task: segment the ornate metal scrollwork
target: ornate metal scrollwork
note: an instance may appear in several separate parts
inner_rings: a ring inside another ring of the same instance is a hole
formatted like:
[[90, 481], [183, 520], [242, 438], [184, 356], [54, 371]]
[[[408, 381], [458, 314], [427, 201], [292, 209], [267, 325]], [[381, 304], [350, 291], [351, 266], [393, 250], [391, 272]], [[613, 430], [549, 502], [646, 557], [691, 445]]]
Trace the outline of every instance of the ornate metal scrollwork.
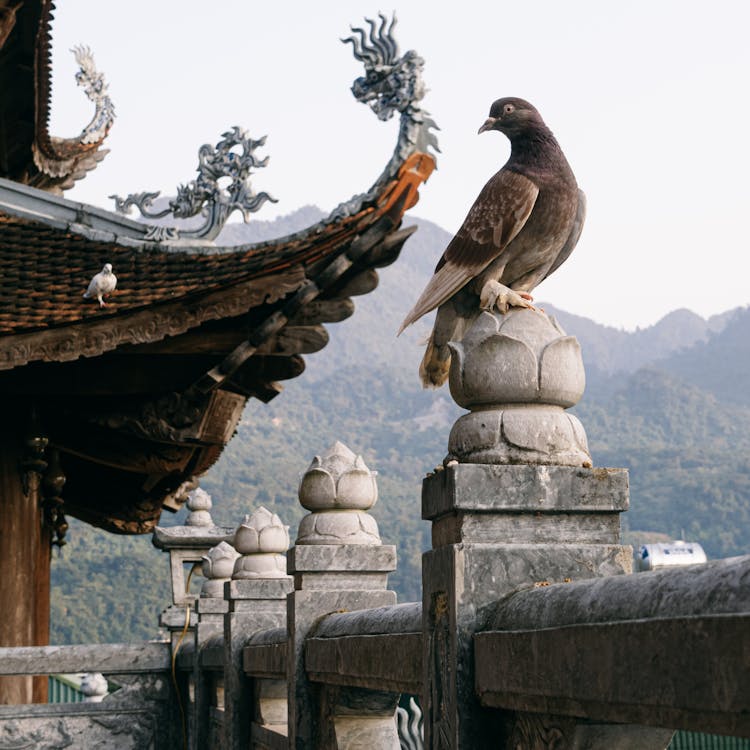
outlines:
[[400, 113], [400, 125], [397, 145], [392, 157], [382, 174], [369, 191], [337, 206], [327, 220], [332, 221], [357, 213], [365, 204], [374, 199], [383, 185], [395, 178], [400, 168], [412, 153], [419, 152], [427, 154], [439, 151], [437, 137], [433, 131], [439, 128], [420, 103], [427, 90], [422, 78], [424, 59], [411, 49], [401, 56], [393, 31], [396, 24], [395, 13], [390, 22], [383, 14], [379, 14], [379, 23], [372, 19], [365, 19], [370, 30], [352, 26], [353, 35], [341, 40], [345, 43], [351, 43], [355, 58], [364, 64], [365, 74], [354, 81], [351, 90], [357, 100], [368, 105], [380, 120], [388, 120], [396, 113]]
[[399, 48], [392, 31], [397, 21], [394, 14], [389, 25], [384, 14], [379, 14], [380, 24], [376, 31], [376, 22], [372, 19], [364, 19], [370, 28], [368, 33], [361, 27], [350, 27], [355, 35], [341, 40], [345, 43], [352, 43], [354, 57], [365, 65], [365, 76], [355, 79], [351, 92], [358, 100], [369, 105], [381, 121], [390, 119], [395, 112], [406, 113], [410, 110], [416, 111], [426, 91], [422, 78], [424, 60], [413, 50], [407, 51], [403, 56], [399, 56]]
[[[118, 213], [127, 213], [134, 205], [145, 218], [157, 219], [170, 215], [178, 219], [186, 219], [200, 214], [205, 217], [204, 223], [196, 229], [179, 229], [175, 227], [155, 226], [149, 227], [145, 239], [155, 241], [197, 238], [212, 240], [218, 235], [227, 219], [235, 211], [240, 211], [246, 223], [251, 213], [258, 211], [266, 201], [278, 202], [266, 192], [254, 193], [249, 180], [253, 169], [264, 167], [268, 164], [268, 157], [261, 159], [255, 155], [255, 150], [265, 144], [266, 136], [254, 141], [241, 127], [236, 126], [222, 134], [222, 140], [214, 146], [205, 143], [199, 150], [198, 177], [187, 184], [179, 186], [175, 197], [169, 200], [166, 209], [153, 210], [153, 202], [159, 197], [160, 192], [143, 192], [128, 195], [125, 199], [113, 195]], [[224, 186], [222, 178], [229, 178], [229, 183]]]

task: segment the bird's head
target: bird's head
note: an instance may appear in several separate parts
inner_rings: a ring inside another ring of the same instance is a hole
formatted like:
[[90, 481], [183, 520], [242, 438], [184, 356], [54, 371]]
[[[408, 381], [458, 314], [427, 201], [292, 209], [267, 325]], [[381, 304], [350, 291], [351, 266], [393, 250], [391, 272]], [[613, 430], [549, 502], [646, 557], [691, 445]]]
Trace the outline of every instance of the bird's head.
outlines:
[[112, 273], [113, 268], [111, 263], [105, 263], [102, 270], [106, 274]]
[[489, 116], [480, 128], [478, 134], [490, 130], [497, 130], [510, 137], [530, 129], [546, 126], [537, 110], [528, 102], [522, 99], [514, 97], [507, 97], [496, 100], [491, 106]]

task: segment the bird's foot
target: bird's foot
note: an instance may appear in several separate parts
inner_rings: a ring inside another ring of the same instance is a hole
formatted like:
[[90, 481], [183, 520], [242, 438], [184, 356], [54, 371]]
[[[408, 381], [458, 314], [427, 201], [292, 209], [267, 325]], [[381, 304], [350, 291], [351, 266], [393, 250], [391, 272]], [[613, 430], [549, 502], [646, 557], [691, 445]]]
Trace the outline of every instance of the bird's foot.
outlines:
[[100, 301], [99, 299], [100, 308], [103, 308], [107, 306], [107, 304], [102, 298]]
[[489, 280], [483, 287], [480, 296], [480, 306], [482, 310], [492, 311], [496, 307], [498, 311], [503, 314], [507, 313], [509, 307], [522, 307], [530, 309], [535, 309], [531, 303], [533, 298], [527, 292], [517, 292], [504, 285], [497, 281]]

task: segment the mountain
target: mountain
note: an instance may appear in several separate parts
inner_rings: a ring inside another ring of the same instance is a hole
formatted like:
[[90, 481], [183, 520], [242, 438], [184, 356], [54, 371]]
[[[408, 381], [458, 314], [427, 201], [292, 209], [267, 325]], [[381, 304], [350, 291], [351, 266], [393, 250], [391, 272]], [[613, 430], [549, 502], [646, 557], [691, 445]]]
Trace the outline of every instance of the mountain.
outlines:
[[[422, 391], [416, 373], [431, 322], [422, 319], [397, 339], [394, 332], [427, 280], [450, 235], [430, 222], [412, 218], [419, 227], [394, 265], [382, 270], [379, 289], [356, 301], [356, 314], [348, 320], [328, 327], [331, 342], [323, 351], [307, 358], [307, 370], [269, 404], [250, 402], [234, 439], [201, 484], [215, 500], [212, 515], [217, 523], [232, 526], [261, 503], [278, 514], [294, 531], [304, 512], [295, 498], [299, 479], [314, 456], [339, 439], [362, 456], [370, 468], [378, 471], [380, 498], [373, 510], [384, 542], [398, 545], [398, 570], [389, 580], [403, 602], [420, 598], [422, 550], [429, 548], [429, 526], [419, 518], [421, 477], [444, 459], [451, 425], [461, 413], [446, 389]], [[587, 368], [587, 392], [575, 410], [586, 428], [595, 466], [628, 466], [631, 480], [631, 509], [622, 519], [629, 542], [684, 535], [702, 543], [711, 558], [747, 552], [750, 523], [750, 357], [750, 309], [739, 309], [705, 320], [687, 310], [677, 310], [650, 327], [627, 333], [544, 305], [582, 345]], [[153, 637], [158, 612], [169, 603], [168, 560], [144, 538], [115, 537], [76, 522], [71, 524], [70, 543], [53, 561], [52, 642], [125, 641]], [[293, 232], [323, 213], [309, 206], [280, 220], [229, 226], [252, 240]], [[183, 512], [161, 518], [165, 524], [182, 523]]]

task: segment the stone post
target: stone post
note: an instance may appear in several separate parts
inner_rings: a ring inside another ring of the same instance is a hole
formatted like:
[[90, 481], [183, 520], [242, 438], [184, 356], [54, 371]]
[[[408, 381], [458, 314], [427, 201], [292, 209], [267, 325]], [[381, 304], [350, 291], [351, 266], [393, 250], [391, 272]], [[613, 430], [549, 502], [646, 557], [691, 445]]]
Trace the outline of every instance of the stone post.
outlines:
[[499, 739], [511, 733], [508, 716], [482, 710], [475, 696], [472, 634], [482, 626], [485, 607], [520, 588], [630, 572], [631, 550], [619, 545], [619, 515], [628, 505], [628, 476], [624, 469], [592, 469], [584, 430], [578, 419], [564, 410], [578, 402], [586, 384], [578, 342], [541, 311], [515, 309], [505, 315], [483, 312], [460, 343], [451, 345], [450, 388], [455, 401], [470, 412], [459, 418], [450, 434], [448, 459], [423, 481], [422, 515], [432, 522], [432, 549], [423, 556], [423, 616], [425, 747], [481, 749], [507, 746]]
[[[195, 662], [193, 672], [184, 677], [184, 672], [178, 672], [179, 693], [188, 725], [191, 747], [198, 747], [195, 742], [196, 732], [200, 727], [199, 710], [205, 695], [204, 684], [195, 678], [200, 675], [198, 662], [199, 654], [196, 627], [200, 618], [196, 611], [196, 596], [188, 591], [188, 581], [192, 571], [197, 570], [206, 554], [213, 547], [232, 538], [233, 529], [215, 526], [209, 512], [212, 504], [210, 496], [199, 487], [189, 493], [186, 505], [189, 513], [183, 526], [157, 527], [152, 535], [152, 543], [158, 548], [169, 553], [172, 596], [171, 604], [160, 614], [159, 624], [168, 630], [173, 655], [181, 649], [193, 650]], [[189, 628], [183, 638], [186, 622]], [[191, 693], [195, 702], [190, 700]]]
[[386, 589], [388, 573], [395, 569], [396, 555], [394, 546], [382, 544], [375, 519], [366, 512], [377, 501], [377, 487], [374, 475], [359, 457], [338, 441], [325, 455], [315, 457], [300, 483], [299, 500], [310, 512], [300, 523], [297, 540], [288, 557], [288, 570], [294, 577], [294, 590], [288, 600], [288, 622], [289, 746], [298, 750], [357, 747], [398, 748], [395, 715], [397, 696], [373, 692], [369, 695], [345, 688], [326, 692], [308, 681], [304, 664], [304, 642], [320, 618], [330, 613], [378, 607], [395, 604], [396, 594]]
[[231, 579], [235, 562], [239, 554], [228, 542], [222, 541], [206, 553], [202, 559], [202, 571], [205, 578], [196, 606], [197, 622], [195, 632], [192, 715], [190, 719], [192, 728], [191, 737], [195, 739], [191, 746], [195, 748], [208, 747], [210, 743], [211, 711], [216, 693], [215, 679], [217, 674], [206, 669], [203, 649], [223, 640], [224, 620], [230, 606], [224, 598], [224, 584]]
[[154, 531], [152, 539], [154, 546], [169, 553], [171, 578], [172, 602], [160, 615], [160, 625], [168, 630], [173, 650], [182, 634], [189, 613], [189, 631], [193, 634], [198, 618], [195, 612], [196, 596], [188, 591], [187, 584], [191, 569], [202, 564], [204, 555], [213, 547], [223, 541], [231, 541], [233, 529], [215, 526], [210, 516], [211, 498], [206, 492], [199, 488], [190, 493], [187, 502], [187, 507], [190, 511], [184, 526], [166, 527], [157, 527]]
[[261, 507], [239, 524], [234, 537], [234, 547], [240, 555], [235, 562], [231, 580], [224, 584], [224, 596], [228, 604], [228, 610], [224, 620], [224, 712], [224, 742], [221, 746], [227, 750], [244, 750], [249, 747], [253, 707], [253, 699], [250, 682], [245, 675], [243, 667], [243, 650], [250, 636], [257, 631], [285, 626], [286, 617], [286, 598], [292, 587], [292, 578], [286, 574], [286, 560], [283, 554], [289, 547], [288, 527], [283, 525], [278, 516]]

